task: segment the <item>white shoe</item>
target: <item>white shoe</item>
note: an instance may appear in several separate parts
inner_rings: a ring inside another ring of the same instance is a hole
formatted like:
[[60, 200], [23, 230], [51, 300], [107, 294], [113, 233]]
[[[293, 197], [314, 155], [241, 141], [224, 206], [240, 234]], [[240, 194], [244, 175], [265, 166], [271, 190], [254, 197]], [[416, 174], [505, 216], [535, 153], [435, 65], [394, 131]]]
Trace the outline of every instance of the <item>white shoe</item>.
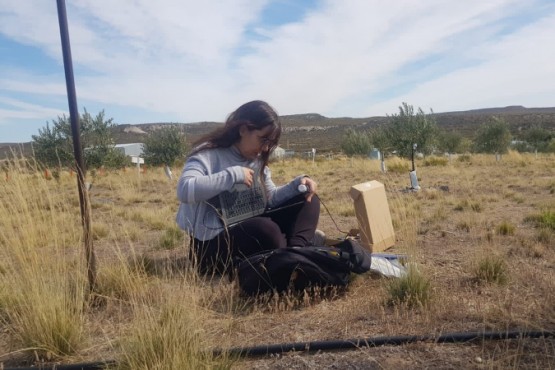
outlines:
[[311, 245], [314, 246], [325, 246], [326, 236], [324, 232], [318, 229], [316, 229], [315, 234], [311, 242]]

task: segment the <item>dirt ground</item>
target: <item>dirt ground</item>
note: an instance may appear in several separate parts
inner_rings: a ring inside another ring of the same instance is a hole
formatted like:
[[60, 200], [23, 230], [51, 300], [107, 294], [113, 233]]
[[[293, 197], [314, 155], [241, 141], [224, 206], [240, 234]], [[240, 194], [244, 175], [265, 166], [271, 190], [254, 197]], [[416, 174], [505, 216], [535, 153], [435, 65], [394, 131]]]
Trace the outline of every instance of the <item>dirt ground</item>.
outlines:
[[[529, 221], [529, 216], [555, 209], [555, 165], [553, 156], [533, 163], [518, 157], [500, 164], [492, 160], [475, 163], [456, 163], [443, 166], [422, 166], [418, 169], [421, 191], [407, 192], [409, 181], [407, 172], [382, 172], [351, 161], [337, 161], [332, 164], [317, 164], [306, 171], [319, 183], [322, 208], [319, 227], [330, 238], [342, 238], [345, 231], [357, 226], [355, 215], [347, 209], [353, 204], [348, 194], [351, 185], [374, 179], [384, 183], [397, 240], [387, 252], [408, 255], [411, 263], [430, 279], [432, 298], [428, 305], [420, 307], [391, 306], [386, 304], [388, 279], [370, 273], [355, 276], [346, 291], [322, 297], [310, 297], [303, 300], [271, 299], [254, 302], [234, 295], [236, 309], [220, 309], [217, 303], [207, 309], [208, 321], [204, 324], [206, 341], [210, 348], [232, 348], [314, 341], [333, 341], [381, 337], [494, 331], [537, 330], [555, 331], [555, 237], [552, 231], [541, 232], [537, 225]], [[502, 369], [555, 369], [555, 337], [548, 338], [474, 341], [451, 344], [429, 341], [361, 349], [322, 351], [310, 354], [298, 352], [243, 359], [233, 366], [238, 369]], [[92, 312], [90, 318], [94, 345], [74, 362], [95, 361], [116, 357], [112, 343], [128, 324], [129, 311], [121, 307], [109, 306]], [[175, 210], [174, 185], [160, 180], [143, 185], [145, 200], [138, 195], [122, 206], [128, 209], [167, 208], [167, 223], [172, 224]], [[185, 248], [162, 250], [151, 247], [160, 237], [160, 228], [139, 235], [135, 245], [140, 251], [151, 255], [152, 259], [178, 270], [187, 268]], [[487, 256], [500, 256], [505, 263], [507, 282], [503, 284], [484, 283], [477, 280], [474, 273], [476, 263]], [[95, 219], [119, 213], [108, 205], [120, 202], [122, 197], [113, 196], [114, 188], [99, 181], [91, 194]], [[310, 166], [303, 162], [283, 163], [273, 165], [274, 181], [280, 183]], [[101, 264], [113, 258], [113, 240], [95, 240]], [[208, 282], [216, 289], [235, 289], [225, 280]], [[8, 349], [6, 332], [0, 332], [0, 348]]]
[[[525, 220], [527, 216], [554, 205], [554, 197], [551, 189], [555, 176], [553, 166], [534, 168], [530, 166], [509, 169], [494, 165], [458, 169], [420, 168], [422, 189], [418, 193], [405, 192], [406, 175], [391, 175], [379, 180], [385, 182], [397, 231], [400, 223], [411, 223], [407, 230], [398, 233], [396, 245], [386, 252], [409, 254], [420, 270], [430, 276], [433, 287], [432, 304], [426, 308], [413, 309], [385, 306], [385, 279], [367, 274], [355, 278], [345, 295], [297, 310], [276, 313], [249, 320], [237, 327], [235, 342], [247, 346], [266, 344], [408, 335], [436, 335], [467, 332], [521, 330], [555, 330], [555, 239], [538, 241], [538, 228]], [[555, 338], [550, 338], [491, 341], [476, 340], [468, 343], [449, 344], [419, 343], [344, 351], [320, 352], [312, 355], [292, 354], [248, 361], [238, 367], [246, 369], [324, 369], [469, 368], [555, 368]], [[509, 282], [500, 285], [479, 283], [474, 277], [473, 269], [477, 260], [488, 255], [500, 255], [506, 262]], [[330, 216], [322, 212], [320, 227], [328, 235], [339, 237], [334, 221], [345, 231], [352, 227], [353, 217]], [[514, 232], [504, 235], [499, 230], [499, 225], [514, 225]], [[322, 202], [330, 202], [331, 195], [322, 193]]]

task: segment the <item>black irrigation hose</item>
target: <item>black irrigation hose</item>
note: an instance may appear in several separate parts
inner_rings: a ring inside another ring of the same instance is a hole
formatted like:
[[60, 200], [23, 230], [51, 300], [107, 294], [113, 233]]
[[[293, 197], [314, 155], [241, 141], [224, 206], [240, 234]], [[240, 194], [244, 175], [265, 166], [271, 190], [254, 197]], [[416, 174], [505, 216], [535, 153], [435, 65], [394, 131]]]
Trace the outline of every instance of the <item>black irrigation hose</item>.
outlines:
[[[377, 347], [387, 345], [399, 345], [418, 342], [451, 343], [460, 343], [475, 340], [500, 340], [524, 338], [540, 338], [555, 337], [555, 331], [518, 331], [503, 331], [450, 333], [438, 336], [432, 335], [393, 336], [359, 339], [287, 343], [272, 345], [266, 345], [250, 347], [239, 347], [226, 350], [214, 350], [213, 354], [218, 357], [223, 354], [240, 357], [248, 357], [265, 356], [273, 354], [280, 354], [292, 351], [309, 352]], [[115, 361], [105, 361], [88, 363], [64, 365], [50, 365], [31, 367], [3, 368], [3, 370], [45, 370], [49, 369], [56, 370], [99, 370], [108, 368], [117, 364]]]
[[[439, 336], [431, 335], [393, 336], [359, 339], [324, 341], [303, 342], [279, 344], [275, 345], [266, 345], [251, 347], [242, 347], [228, 349], [225, 353], [235, 356], [253, 357], [284, 353], [292, 351], [309, 352], [332, 350], [339, 350], [381, 346], [386, 345], [398, 345], [426, 341], [438, 343], [453, 343], [466, 342], [474, 340], [497, 340], [521, 338], [532, 338], [551, 337], [555, 336], [555, 332], [547, 331], [514, 331], [500, 332], [497, 331], [493, 332], [469, 332], [444, 334]], [[214, 354], [219, 354], [224, 353], [216, 350]]]
[[68, 364], [64, 365], [52, 364], [39, 364], [35, 366], [31, 367], [20, 367], [10, 368], [4, 367], [3, 369], [0, 365], [0, 369], [7, 370], [104, 370], [117, 365], [117, 361], [109, 360], [108, 361], [92, 362], [88, 363]]

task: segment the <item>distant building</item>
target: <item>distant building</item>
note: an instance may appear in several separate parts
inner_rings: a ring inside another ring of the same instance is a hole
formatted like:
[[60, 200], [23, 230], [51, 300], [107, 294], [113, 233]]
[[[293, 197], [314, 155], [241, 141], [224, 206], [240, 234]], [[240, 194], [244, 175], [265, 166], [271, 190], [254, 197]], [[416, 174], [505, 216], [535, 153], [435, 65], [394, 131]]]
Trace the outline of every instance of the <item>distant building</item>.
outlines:
[[285, 156], [286, 152], [283, 148], [278, 146], [278, 147], [275, 148], [271, 154], [271, 159], [283, 159]]
[[121, 151], [124, 155], [134, 157], [138, 157], [142, 156], [143, 152], [143, 143], [130, 143], [126, 144], [119, 144], [115, 145], [116, 150], [117, 150]]
[[289, 157], [293, 157], [295, 155], [295, 151], [294, 150], [286, 149], [284, 155], [284, 157], [288, 158]]

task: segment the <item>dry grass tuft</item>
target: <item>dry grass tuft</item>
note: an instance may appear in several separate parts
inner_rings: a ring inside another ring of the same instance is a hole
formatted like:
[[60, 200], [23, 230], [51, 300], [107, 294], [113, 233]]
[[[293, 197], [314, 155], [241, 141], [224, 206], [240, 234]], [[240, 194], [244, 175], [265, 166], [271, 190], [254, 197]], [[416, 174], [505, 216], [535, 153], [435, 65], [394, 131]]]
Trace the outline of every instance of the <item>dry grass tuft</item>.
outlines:
[[386, 163], [387, 170], [388, 172], [397, 173], [407, 173], [411, 170], [410, 162], [404, 159], [402, 159], [397, 157], [387, 158]]
[[478, 282], [493, 283], [501, 285], [507, 283], [508, 279], [508, 274], [506, 261], [501, 257], [494, 254], [487, 254], [481, 258], [476, 262], [474, 267], [473, 272], [475, 278]]
[[130, 335], [121, 342], [123, 359], [119, 367], [125, 369], [209, 369], [215, 368], [228, 369], [234, 364], [233, 359], [224, 354], [216, 358], [206, 340], [201, 323], [203, 315], [194, 302], [195, 297], [187, 297], [182, 294], [166, 296], [158, 305], [153, 305], [149, 302], [135, 301], [135, 315]]
[[516, 227], [511, 223], [507, 221], [504, 221], [496, 227], [496, 233], [499, 235], [514, 235]]
[[419, 307], [426, 307], [431, 303], [432, 295], [432, 285], [430, 279], [413, 265], [409, 265], [406, 275], [400, 278], [388, 280], [385, 285], [388, 295], [386, 303], [391, 306], [399, 305], [406, 306], [410, 308]]
[[97, 285], [95, 291], [96, 294], [107, 299], [114, 299], [122, 301], [129, 301], [134, 297], [139, 296], [144, 293], [145, 289], [148, 285], [147, 277], [144, 270], [120, 261], [120, 262], [104, 265], [98, 270]]
[[24, 166], [16, 165], [10, 167], [10, 182], [0, 188], [0, 233], [0, 258], [9, 268], [4, 269], [0, 283], [0, 289], [2, 300], [1, 314], [12, 345], [23, 350], [29, 357], [33, 352], [38, 358], [48, 360], [74, 354], [83, 348], [85, 340], [85, 313], [83, 303], [86, 299], [85, 282], [82, 265], [71, 251], [72, 244], [80, 239], [73, 230], [79, 230], [79, 225], [74, 220], [79, 211], [66, 202], [68, 193], [62, 177], [58, 176], [57, 181], [51, 181], [32, 172], [34, 164], [26, 162]]
[[425, 166], [446, 166], [449, 164], [449, 160], [447, 157], [429, 156], [424, 159], [422, 164]]
[[183, 244], [184, 237], [184, 233], [177, 226], [173, 226], [166, 229], [163, 235], [160, 239], [159, 246], [160, 249], [165, 249], [167, 250], [176, 248]]
[[540, 213], [535, 215], [527, 216], [525, 219], [525, 221], [534, 223], [537, 227], [555, 230], [555, 210], [545, 210]]

